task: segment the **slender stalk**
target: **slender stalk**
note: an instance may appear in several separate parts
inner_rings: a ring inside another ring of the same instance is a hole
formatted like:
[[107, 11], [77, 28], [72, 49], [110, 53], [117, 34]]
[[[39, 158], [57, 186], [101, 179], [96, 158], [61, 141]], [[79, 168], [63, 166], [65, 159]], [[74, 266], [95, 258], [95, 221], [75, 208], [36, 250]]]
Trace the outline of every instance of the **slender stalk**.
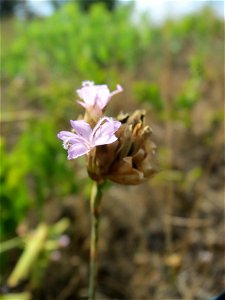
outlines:
[[21, 237], [17, 237], [3, 242], [1, 244], [0, 250], [0, 254], [6, 251], [8, 251], [14, 248], [22, 246], [24, 243], [23, 239]]
[[90, 271], [89, 280], [89, 300], [94, 300], [95, 298], [96, 283], [97, 265], [97, 257], [98, 235], [99, 222], [100, 214], [100, 206], [102, 195], [101, 186], [97, 182], [93, 182], [93, 184], [90, 201], [91, 217], [91, 230], [90, 251], [90, 268], [89, 273]]

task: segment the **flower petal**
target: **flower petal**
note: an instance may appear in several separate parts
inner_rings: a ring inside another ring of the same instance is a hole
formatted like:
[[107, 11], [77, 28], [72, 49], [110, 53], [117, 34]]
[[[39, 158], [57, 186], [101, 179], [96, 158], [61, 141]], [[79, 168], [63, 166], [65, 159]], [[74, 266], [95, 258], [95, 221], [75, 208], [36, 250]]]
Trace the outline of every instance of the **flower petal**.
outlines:
[[82, 87], [89, 86], [93, 86], [94, 84], [94, 82], [92, 81], [86, 80], [88, 81], [83, 81], [82, 83]]
[[[95, 86], [93, 85], [86, 85], [76, 91], [79, 97], [83, 100], [85, 104], [82, 105], [85, 106], [94, 106], [95, 104], [95, 100], [97, 95], [97, 91]], [[81, 101], [77, 102], [80, 103], [80, 102]]]
[[68, 150], [68, 157], [69, 161], [71, 159], [76, 159], [76, 158], [88, 153], [91, 149], [86, 145], [79, 142], [75, 142], [77, 143], [72, 144]]
[[88, 140], [90, 135], [92, 131], [92, 130], [89, 124], [83, 120], [70, 120], [71, 125], [78, 135], [79, 135], [83, 137], [87, 140]]
[[118, 83], [117, 86], [117, 90], [116, 90], [112, 92], [111, 91], [110, 98], [114, 95], [123, 91], [123, 89]]
[[83, 137], [71, 132], [67, 131], [62, 131], [58, 133], [57, 137], [63, 141], [63, 148], [67, 150], [71, 147], [72, 144], [77, 143], [89, 145], [88, 144], [87, 142]]
[[115, 135], [103, 135], [105, 136], [100, 136], [99, 138], [95, 140], [95, 146], [110, 144], [114, 142], [118, 139]]
[[76, 135], [75, 134], [69, 131], [60, 131], [57, 135], [58, 138], [62, 140], [69, 139], [67, 138], [72, 138]]
[[57, 137], [63, 141], [63, 142], [68, 143], [73, 143], [77, 141], [79, 142], [83, 142], [84, 140], [84, 138], [83, 137], [71, 132], [67, 131], [62, 131], [60, 132], [59, 132], [57, 136], [59, 136]]
[[110, 92], [107, 86], [108, 85], [100, 85], [98, 86], [97, 87], [97, 91], [96, 106], [98, 106], [101, 110], [106, 106], [110, 99]]
[[99, 120], [99, 121], [94, 128], [91, 136], [90, 143], [92, 146], [96, 146], [100, 145], [113, 143], [113, 142], [117, 140], [117, 138], [114, 134], [118, 129], [121, 125], [121, 123], [110, 118], [106, 117], [103, 118]]

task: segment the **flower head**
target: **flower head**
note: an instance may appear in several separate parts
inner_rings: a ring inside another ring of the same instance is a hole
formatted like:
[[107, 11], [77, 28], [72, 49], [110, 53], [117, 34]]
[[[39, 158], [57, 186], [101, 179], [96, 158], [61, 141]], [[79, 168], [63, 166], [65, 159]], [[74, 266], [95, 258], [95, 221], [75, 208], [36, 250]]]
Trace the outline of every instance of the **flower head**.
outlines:
[[121, 125], [120, 121], [116, 121], [111, 118], [107, 117], [102, 117], [97, 123], [93, 129], [91, 127], [88, 123], [83, 120], [70, 121], [72, 127], [74, 132], [66, 131], [62, 131], [56, 136], [63, 141], [63, 145], [66, 150], [68, 150], [68, 159], [74, 159], [85, 154], [88, 154], [91, 150], [97, 146], [101, 145], [110, 144], [117, 140], [115, 133]]
[[125, 114], [121, 113], [117, 118], [117, 120], [104, 116], [104, 111], [106, 106], [113, 95], [122, 91], [122, 87], [117, 84], [117, 90], [111, 93], [106, 85], [96, 85], [91, 81], [84, 81], [81, 88], [76, 91], [81, 99], [79, 102], [85, 109], [85, 113], [82, 120], [71, 120], [72, 131], [62, 131], [58, 133], [57, 137], [63, 141], [63, 146], [68, 152], [68, 159], [73, 159], [86, 154], [87, 169], [89, 176], [100, 184], [106, 180], [110, 180], [120, 184], [133, 185], [140, 184], [155, 174], [157, 170], [155, 160], [156, 147], [151, 138], [151, 128], [145, 124], [145, 111], [137, 110], [130, 114]]
[[82, 88], [77, 90], [78, 97], [79, 96], [82, 100], [83, 101], [78, 101], [79, 104], [83, 106], [86, 110], [87, 114], [88, 113], [94, 120], [96, 115], [97, 118], [101, 117], [104, 109], [110, 100], [112, 96], [122, 91], [123, 90], [121, 86], [117, 84], [117, 90], [110, 92], [110, 91], [107, 85], [95, 85], [94, 82], [90, 81], [84, 81], [82, 84]]

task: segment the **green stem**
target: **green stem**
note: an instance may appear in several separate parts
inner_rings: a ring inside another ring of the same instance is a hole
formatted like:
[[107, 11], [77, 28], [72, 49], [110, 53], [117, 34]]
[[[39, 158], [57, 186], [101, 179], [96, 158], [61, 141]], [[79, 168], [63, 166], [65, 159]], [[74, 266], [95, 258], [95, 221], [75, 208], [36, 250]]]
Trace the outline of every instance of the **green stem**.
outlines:
[[24, 243], [23, 239], [21, 237], [17, 237], [3, 242], [1, 243], [0, 252], [1, 253], [6, 252], [4, 251], [8, 251], [14, 248], [22, 246]]
[[97, 256], [98, 234], [99, 223], [100, 213], [100, 206], [102, 195], [101, 186], [97, 182], [93, 182], [93, 184], [90, 201], [91, 217], [91, 230], [90, 251], [90, 262], [89, 289], [89, 300], [94, 300], [95, 298], [96, 283], [97, 265]]

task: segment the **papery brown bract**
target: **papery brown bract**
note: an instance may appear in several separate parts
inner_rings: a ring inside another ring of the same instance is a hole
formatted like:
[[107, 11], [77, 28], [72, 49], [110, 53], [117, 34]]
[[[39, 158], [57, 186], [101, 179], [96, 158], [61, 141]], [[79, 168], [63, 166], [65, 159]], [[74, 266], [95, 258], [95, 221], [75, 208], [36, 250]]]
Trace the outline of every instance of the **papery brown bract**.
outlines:
[[151, 141], [151, 129], [149, 126], [145, 126], [145, 112], [138, 110], [130, 115], [126, 114], [121, 114], [116, 118], [123, 124], [116, 133], [118, 140], [112, 144], [99, 146], [92, 150], [89, 154], [87, 160], [87, 167], [89, 175], [92, 179], [98, 182], [103, 182], [108, 179], [119, 184], [132, 185], [136, 185], [141, 183], [151, 177], [156, 173], [156, 169], [154, 166], [154, 157], [156, 148], [155, 144]]

